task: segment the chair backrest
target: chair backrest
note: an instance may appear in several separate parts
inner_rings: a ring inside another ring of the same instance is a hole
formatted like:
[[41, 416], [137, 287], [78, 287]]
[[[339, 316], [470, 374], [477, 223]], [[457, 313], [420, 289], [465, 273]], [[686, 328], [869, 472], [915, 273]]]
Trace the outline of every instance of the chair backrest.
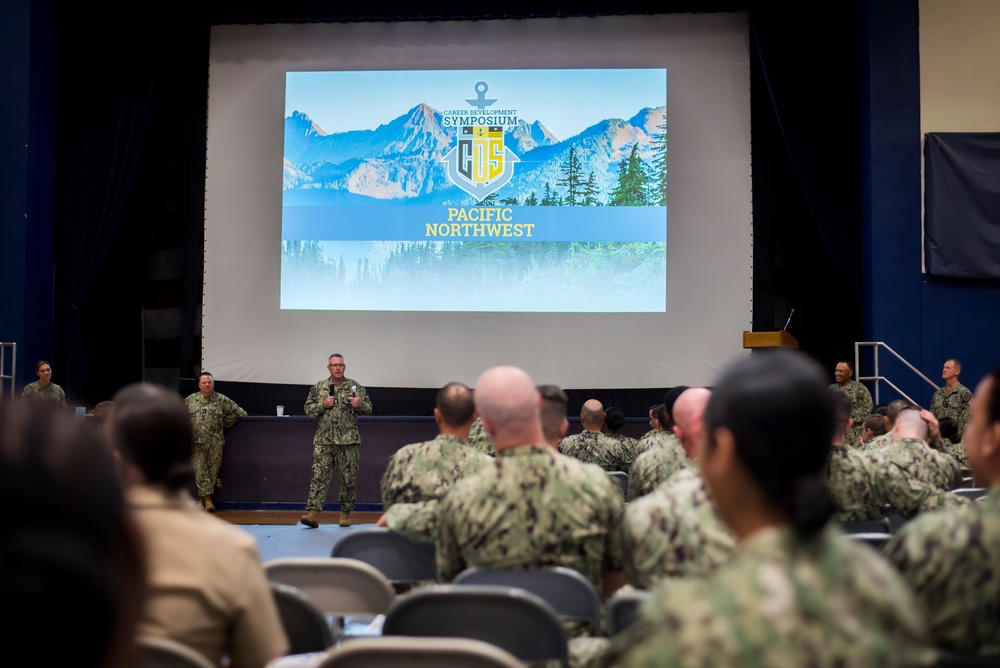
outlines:
[[341, 617], [349, 615], [378, 614], [383, 613], [395, 597], [395, 592], [390, 581], [375, 567], [357, 560], [327, 557], [285, 557], [268, 560], [262, 564], [269, 581], [291, 585], [299, 589], [326, 615]]
[[521, 588], [539, 596], [552, 606], [562, 620], [581, 620], [590, 622], [592, 635], [601, 636], [601, 614], [600, 597], [594, 585], [576, 570], [563, 567], [545, 567], [536, 569], [516, 570], [492, 570], [469, 568], [458, 574], [453, 581], [453, 585], [493, 585]]
[[839, 523], [844, 533], [891, 533], [891, 525], [890, 520], [886, 517], [872, 520], [848, 521]]
[[332, 547], [331, 557], [356, 559], [375, 567], [394, 583], [401, 583], [437, 580], [435, 556], [436, 552], [434, 543], [417, 543], [403, 535], [386, 528], [374, 527], [353, 530], [340, 538]]
[[974, 500], [976, 500], [988, 494], [988, 489], [981, 487], [968, 487], [966, 488], [959, 488], [952, 490], [952, 493], [961, 496]]
[[628, 489], [629, 481], [627, 473], [620, 471], [607, 471], [607, 473], [619, 486], [625, 499], [628, 500]]
[[636, 618], [642, 604], [650, 597], [650, 592], [643, 590], [632, 590], [628, 591], [620, 591], [611, 596], [606, 603], [607, 617], [607, 632], [609, 636], [614, 636], [631, 624]]
[[349, 639], [331, 651], [313, 668], [524, 668], [524, 664], [507, 651], [493, 644], [469, 638], [437, 638], [394, 636]]
[[325, 615], [307, 595], [294, 586], [272, 581], [270, 585], [282, 624], [289, 641], [288, 655], [327, 651], [335, 642], [330, 624]]
[[524, 662], [532, 662], [557, 659], [563, 667], [568, 667], [568, 644], [565, 631], [555, 610], [537, 595], [518, 588], [477, 585], [432, 585], [411, 591], [396, 598], [386, 612], [382, 632], [386, 636], [460, 637], [476, 639], [499, 646]]
[[967, 655], [954, 652], [950, 650], [938, 649], [938, 658], [935, 664], [936, 668], [1000, 668], [1000, 657], [996, 656], [987, 656]]
[[173, 639], [146, 635], [140, 635], [136, 639], [139, 661], [139, 668], [216, 668], [213, 662], [200, 652], [189, 646]]
[[866, 543], [878, 551], [881, 551], [887, 542], [892, 538], [892, 534], [885, 532], [860, 532], [856, 533], [849, 533], [844, 535], [846, 538], [860, 541]]

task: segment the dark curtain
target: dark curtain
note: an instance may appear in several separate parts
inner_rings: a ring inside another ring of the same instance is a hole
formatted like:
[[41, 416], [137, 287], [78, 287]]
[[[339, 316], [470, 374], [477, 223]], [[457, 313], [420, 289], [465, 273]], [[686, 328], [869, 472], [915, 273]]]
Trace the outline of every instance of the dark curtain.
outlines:
[[[60, 378], [70, 396], [82, 395], [86, 374], [84, 331], [81, 312], [113, 246], [131, 193], [133, 182], [146, 137], [160, 60], [139, 58], [127, 48], [111, 48], [117, 40], [104, 41], [105, 31], [85, 32], [69, 13], [60, 30], [63, 45], [60, 68], [59, 108], [56, 231], [56, 354]], [[129, 276], [120, 276], [122, 281], [137, 280]]]

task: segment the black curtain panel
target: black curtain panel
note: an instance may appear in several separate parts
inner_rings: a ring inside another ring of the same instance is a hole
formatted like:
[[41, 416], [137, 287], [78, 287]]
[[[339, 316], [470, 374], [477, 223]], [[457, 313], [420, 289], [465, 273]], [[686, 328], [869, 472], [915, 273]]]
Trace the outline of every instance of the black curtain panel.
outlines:
[[924, 150], [925, 162], [925, 192], [924, 243], [926, 272], [934, 276], [951, 278], [1000, 280], [1000, 133], [930, 133], [925, 136]]

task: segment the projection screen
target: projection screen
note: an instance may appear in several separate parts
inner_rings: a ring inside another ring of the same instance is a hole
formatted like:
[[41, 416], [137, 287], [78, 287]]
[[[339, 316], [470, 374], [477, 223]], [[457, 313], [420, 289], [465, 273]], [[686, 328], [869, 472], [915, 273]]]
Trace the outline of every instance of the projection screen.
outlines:
[[483, 368], [515, 363], [538, 380], [573, 388], [631, 388], [708, 384], [723, 365], [742, 354], [742, 331], [750, 328], [752, 279], [748, 36], [745, 13], [464, 22], [215, 26], [212, 33], [208, 120], [202, 363], [222, 381], [303, 384], [323, 375], [327, 354], [343, 353], [351, 372], [369, 386], [436, 387], [454, 379], [472, 384]]

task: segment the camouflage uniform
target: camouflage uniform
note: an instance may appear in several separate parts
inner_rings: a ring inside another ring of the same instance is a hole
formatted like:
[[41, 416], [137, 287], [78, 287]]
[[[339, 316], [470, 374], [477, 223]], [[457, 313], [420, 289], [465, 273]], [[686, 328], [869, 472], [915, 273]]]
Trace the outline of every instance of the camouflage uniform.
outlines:
[[436, 536], [435, 520], [437, 503], [430, 506], [425, 504], [441, 499], [456, 481], [494, 464], [494, 459], [472, 449], [465, 440], [449, 435], [439, 435], [431, 441], [404, 446], [391, 456], [381, 481], [382, 502], [390, 529], [409, 536], [413, 540], [431, 542]]
[[23, 389], [21, 398], [35, 400], [47, 400], [52, 402], [61, 408], [67, 408], [67, 403], [65, 397], [65, 393], [61, 387], [51, 381], [47, 387], [42, 387], [39, 381], [27, 384]]
[[968, 462], [964, 444], [960, 442], [955, 444], [948, 439], [942, 438], [938, 449], [942, 452], [952, 457], [958, 463], [960, 467], [968, 468]]
[[[335, 405], [328, 410], [323, 407], [323, 401], [331, 395], [331, 382], [329, 378], [318, 381], [309, 391], [304, 407], [305, 414], [312, 417], [320, 417], [313, 442], [314, 448], [312, 470], [313, 474], [306, 506], [307, 510], [322, 511], [328, 494], [330, 481], [335, 470], [338, 482], [340, 509], [348, 511], [353, 510], [356, 498], [356, 483], [359, 467], [360, 433], [357, 426], [357, 415], [371, 415], [373, 408], [365, 388], [354, 380], [346, 377], [334, 388]], [[352, 387], [356, 387], [362, 404], [356, 409], [351, 405]]]
[[928, 643], [924, 621], [916, 610], [915, 600], [895, 571], [866, 545], [848, 539], [832, 526], [808, 541], [797, 537], [790, 529], [768, 528], [742, 541], [731, 560], [704, 578], [667, 579], [654, 589], [652, 599], [643, 606], [636, 621], [612, 640], [612, 649], [605, 657], [605, 665], [662, 667], [677, 666], [798, 666], [934, 666], [935, 653]]
[[678, 439], [669, 440], [664, 440], [663, 445], [645, 452], [637, 456], [629, 471], [629, 484], [628, 488], [630, 501], [650, 493], [662, 483], [668, 480], [676, 473], [695, 464], [689, 457]]
[[636, 450], [639, 440], [620, 434], [608, 434], [608, 437], [619, 442], [622, 446], [625, 452], [626, 457], [625, 462], [626, 468], [622, 470], [627, 472], [635, 458], [636, 454]]
[[643, 436], [636, 445], [634, 459], [640, 455], [650, 450], [655, 449], [667, 444], [673, 443], [679, 445], [680, 441], [672, 431], [652, 431]]
[[578, 434], [567, 436], [560, 441], [558, 448], [560, 453], [574, 458], [586, 463], [596, 464], [606, 471], [628, 471], [625, 463], [627, 455], [621, 443], [597, 431], [586, 430]]
[[959, 382], [955, 387], [949, 390], [945, 385], [934, 392], [930, 404], [930, 412], [939, 420], [945, 417], [949, 417], [956, 421], [960, 435], [969, 422], [971, 404], [973, 399], [973, 393]]
[[477, 417], [471, 426], [468, 441], [469, 445], [478, 451], [491, 456], [495, 456], [496, 452], [495, 445], [493, 439], [485, 430], [481, 417]]
[[826, 485], [832, 501], [837, 512], [836, 516], [839, 521], [858, 521], [879, 519], [885, 516], [885, 506], [887, 502], [878, 483], [878, 478], [874, 463], [859, 452], [845, 446], [832, 446], [825, 470]]
[[871, 454], [863, 454], [874, 464], [878, 483], [885, 501], [893, 506], [905, 519], [911, 519], [919, 513], [943, 509], [969, 503], [968, 499], [949, 493], [961, 483], [960, 468], [955, 460], [929, 447], [923, 440], [915, 438], [903, 438]]
[[845, 434], [844, 441], [845, 446], [856, 448], [861, 446], [860, 438], [863, 428], [863, 420], [870, 415], [873, 407], [871, 394], [865, 385], [859, 381], [849, 380], [844, 386], [834, 383], [829, 386], [830, 389], [837, 389], [847, 394], [852, 399], [852, 409], [851, 416], [853, 423], [851, 430]]
[[213, 494], [221, 465], [225, 440], [224, 429], [233, 426], [239, 418], [248, 414], [231, 399], [217, 392], [213, 392], [207, 399], [199, 392], [195, 392], [185, 398], [185, 404], [191, 416], [194, 433], [194, 446], [191, 463], [195, 473], [195, 480], [199, 496], [205, 497]]
[[603, 574], [621, 571], [621, 547], [619, 526], [623, 505], [622, 495], [615, 482], [600, 468], [560, 454], [548, 446], [525, 445], [505, 449], [498, 453], [496, 465], [457, 482], [440, 502], [438, 515], [437, 566], [440, 579], [447, 582], [467, 567], [507, 569], [561, 566], [572, 568], [583, 574], [601, 591]]
[[886, 557], [896, 566], [915, 593], [928, 619], [933, 642], [938, 646], [968, 654], [1000, 655], [1000, 487], [993, 487], [984, 499], [951, 511], [922, 515], [900, 528], [885, 549]]
[[892, 443], [891, 432], [875, 437], [866, 443], [863, 444], [859, 449], [864, 452], [873, 452]]
[[707, 575], [729, 559], [735, 548], [735, 537], [727, 526], [720, 520], [708, 489], [697, 467], [684, 469], [647, 495], [626, 506], [622, 524], [623, 566], [631, 584], [640, 589], [650, 589], [658, 582], [667, 577], [698, 576]]

